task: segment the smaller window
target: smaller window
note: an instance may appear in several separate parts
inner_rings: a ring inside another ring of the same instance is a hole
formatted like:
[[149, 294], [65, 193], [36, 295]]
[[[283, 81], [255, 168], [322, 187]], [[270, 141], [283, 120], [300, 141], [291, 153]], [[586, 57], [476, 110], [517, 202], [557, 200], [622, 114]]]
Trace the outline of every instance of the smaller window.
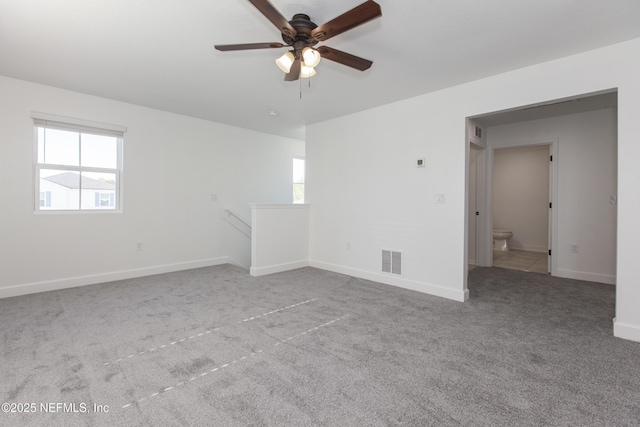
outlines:
[[127, 129], [107, 124], [104, 129], [101, 124], [85, 122], [76, 124], [74, 119], [66, 119], [33, 112], [36, 141], [35, 148], [35, 211], [48, 211], [121, 210], [120, 204], [123, 132]]
[[305, 199], [305, 159], [300, 157], [293, 157], [293, 203], [304, 203]]

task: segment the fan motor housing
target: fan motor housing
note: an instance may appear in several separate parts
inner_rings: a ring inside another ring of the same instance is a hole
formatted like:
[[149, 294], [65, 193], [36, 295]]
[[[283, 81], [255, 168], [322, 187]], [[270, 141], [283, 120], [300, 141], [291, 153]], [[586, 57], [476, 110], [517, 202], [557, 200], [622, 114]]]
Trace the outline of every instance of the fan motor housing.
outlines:
[[311, 46], [317, 44], [318, 40], [311, 36], [311, 31], [317, 27], [317, 24], [311, 21], [309, 16], [305, 14], [299, 13], [293, 16], [289, 23], [295, 29], [297, 33], [294, 37], [287, 29], [283, 29], [282, 34], [282, 38], [285, 43], [289, 45], [293, 45], [297, 42], [304, 42], [306, 46]]

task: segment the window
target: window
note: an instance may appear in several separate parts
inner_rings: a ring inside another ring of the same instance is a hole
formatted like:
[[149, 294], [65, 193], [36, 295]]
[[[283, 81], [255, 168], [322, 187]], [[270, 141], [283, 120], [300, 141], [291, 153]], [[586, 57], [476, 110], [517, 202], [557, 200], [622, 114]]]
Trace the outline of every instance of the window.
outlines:
[[127, 129], [109, 125], [104, 128], [71, 119], [70, 122], [33, 113], [36, 138], [35, 193], [38, 197], [35, 206], [35, 211], [63, 211], [120, 210], [121, 190], [123, 133]]
[[305, 197], [305, 158], [295, 157], [293, 159], [293, 203], [304, 203]]

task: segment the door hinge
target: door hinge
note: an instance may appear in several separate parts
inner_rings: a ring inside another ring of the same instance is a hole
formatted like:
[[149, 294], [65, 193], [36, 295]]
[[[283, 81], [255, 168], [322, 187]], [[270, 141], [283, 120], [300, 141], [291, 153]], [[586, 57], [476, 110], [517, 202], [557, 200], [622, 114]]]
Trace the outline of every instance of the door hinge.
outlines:
[[550, 159], [551, 163], [553, 161], [553, 157], [551, 154]]
[[479, 216], [479, 211], [476, 211], [475, 214], [477, 216]]
[[552, 204], [551, 201], [549, 204], [549, 208], [552, 208]]
[[548, 253], [549, 257], [552, 253], [552, 252], [549, 248]]

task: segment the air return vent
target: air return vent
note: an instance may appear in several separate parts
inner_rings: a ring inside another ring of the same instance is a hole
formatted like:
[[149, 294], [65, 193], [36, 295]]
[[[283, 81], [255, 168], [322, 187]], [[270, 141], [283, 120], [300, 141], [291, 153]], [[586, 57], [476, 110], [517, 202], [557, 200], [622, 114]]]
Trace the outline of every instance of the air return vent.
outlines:
[[382, 250], [382, 272], [387, 273], [398, 275], [402, 275], [402, 253], [397, 251], [386, 250]]

